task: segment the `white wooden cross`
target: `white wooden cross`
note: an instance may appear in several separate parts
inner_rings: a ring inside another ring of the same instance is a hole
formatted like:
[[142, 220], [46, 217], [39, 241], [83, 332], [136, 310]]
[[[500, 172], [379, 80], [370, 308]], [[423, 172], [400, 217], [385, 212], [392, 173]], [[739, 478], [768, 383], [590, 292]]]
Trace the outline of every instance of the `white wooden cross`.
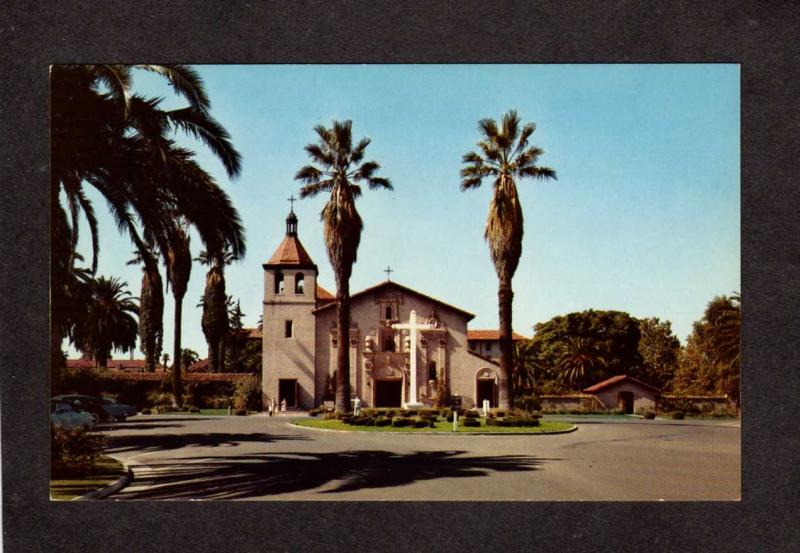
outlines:
[[410, 386], [409, 401], [406, 402], [406, 408], [418, 408], [423, 405], [417, 401], [417, 350], [418, 330], [433, 329], [434, 325], [425, 323], [421, 324], [417, 324], [417, 316], [415, 310], [411, 310], [409, 324], [393, 324], [392, 328], [400, 330], [409, 330], [410, 338]]

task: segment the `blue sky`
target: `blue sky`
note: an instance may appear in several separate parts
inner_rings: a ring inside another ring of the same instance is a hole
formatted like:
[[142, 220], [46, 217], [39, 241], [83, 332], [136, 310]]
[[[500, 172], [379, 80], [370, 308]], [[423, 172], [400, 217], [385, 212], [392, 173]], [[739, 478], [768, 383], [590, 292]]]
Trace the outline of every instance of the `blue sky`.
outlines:
[[[516, 109], [524, 122], [537, 123], [532, 142], [546, 150], [540, 163], [557, 170], [558, 181], [518, 181], [525, 218], [523, 256], [514, 280], [514, 330], [530, 337], [533, 325], [558, 315], [591, 308], [623, 310], [637, 317], [657, 317], [670, 322], [683, 343], [711, 298], [740, 290], [740, 105], [738, 64], [670, 65], [261, 65], [197, 66], [212, 101], [212, 114], [227, 128], [243, 158], [242, 176], [231, 183], [217, 160], [200, 145], [181, 136], [180, 140], [198, 151], [198, 160], [228, 191], [241, 215], [247, 230], [247, 257], [226, 271], [228, 293], [239, 299], [249, 327], [257, 323], [262, 301], [262, 266], [283, 238], [289, 197], [300, 189], [293, 176], [308, 160], [302, 146], [314, 140], [313, 126], [337, 119], [352, 119], [354, 138], [371, 137], [366, 158], [378, 161], [395, 191], [366, 191], [357, 206], [366, 225], [351, 282], [353, 292], [385, 280], [384, 267], [393, 267], [392, 279], [476, 314], [469, 328], [497, 328], [497, 281], [482, 234], [492, 187], [489, 180], [477, 191], [460, 192], [461, 155], [475, 148], [478, 120]], [[141, 270], [124, 265], [133, 250], [127, 238], [120, 237], [100, 198], [93, 196], [102, 219], [99, 273], [123, 277], [138, 297]], [[333, 293], [334, 283], [324, 246], [319, 218], [325, 196], [295, 202], [300, 239], [320, 269], [319, 282]], [[200, 326], [200, 309], [195, 307], [203, 291], [205, 268], [196, 263], [184, 303], [183, 344], [205, 356], [207, 349]], [[142, 94], [165, 97], [163, 106], [183, 105], [156, 76], [137, 72], [133, 88]], [[172, 352], [172, 297], [166, 301], [164, 351]], [[203, 247], [194, 239], [194, 254]]]

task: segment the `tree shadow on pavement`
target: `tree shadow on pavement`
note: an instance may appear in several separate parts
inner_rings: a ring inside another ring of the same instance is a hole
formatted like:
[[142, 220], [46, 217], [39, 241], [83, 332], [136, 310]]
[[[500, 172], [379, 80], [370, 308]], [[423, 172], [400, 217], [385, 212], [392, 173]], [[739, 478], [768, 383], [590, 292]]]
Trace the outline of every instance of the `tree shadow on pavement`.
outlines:
[[[310, 440], [307, 436], [295, 434], [273, 434], [262, 432], [244, 433], [211, 432], [207, 433], [155, 434], [109, 435], [109, 446], [106, 451], [110, 454], [138, 451], [144, 453], [148, 453], [165, 450], [178, 449], [189, 446], [214, 447], [230, 447], [249, 442], [263, 444], [288, 440]], [[158, 425], [151, 425], [146, 428], [152, 428]]]
[[557, 460], [520, 455], [488, 456], [460, 456], [464, 451], [428, 451], [405, 454], [378, 450], [346, 451], [345, 452], [257, 454], [203, 459], [195, 461], [191, 459], [176, 459], [162, 465], [149, 465], [150, 470], [128, 490], [113, 499], [153, 500], [158, 499], [232, 499], [273, 496], [328, 487], [318, 491], [321, 499], [326, 496], [363, 489], [404, 486], [415, 482], [443, 478], [465, 478], [485, 476], [492, 472], [529, 471], [537, 470], [543, 461]]

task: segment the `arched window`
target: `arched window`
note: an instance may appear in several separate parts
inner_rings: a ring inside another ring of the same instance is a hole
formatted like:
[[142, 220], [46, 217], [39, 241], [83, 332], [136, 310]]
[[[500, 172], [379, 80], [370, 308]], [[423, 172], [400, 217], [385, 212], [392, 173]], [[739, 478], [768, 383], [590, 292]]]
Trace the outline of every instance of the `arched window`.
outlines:
[[385, 319], [388, 320], [392, 320], [393, 318], [392, 308], [391, 305], [387, 305], [385, 309]]
[[304, 277], [303, 273], [297, 273], [295, 276], [295, 294], [300, 294], [300, 295], [304, 294]]
[[275, 274], [274, 289], [274, 293], [278, 295], [284, 295], [284, 276], [282, 272], [278, 272]]
[[428, 365], [428, 380], [437, 380], [437, 374], [436, 363], [435, 361], [431, 361]]

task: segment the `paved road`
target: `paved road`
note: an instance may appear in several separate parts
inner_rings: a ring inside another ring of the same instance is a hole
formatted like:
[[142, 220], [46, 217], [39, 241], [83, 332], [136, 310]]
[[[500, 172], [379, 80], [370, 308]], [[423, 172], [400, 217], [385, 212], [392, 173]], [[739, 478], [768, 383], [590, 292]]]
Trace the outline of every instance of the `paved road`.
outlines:
[[124, 500], [151, 499], [201, 500], [224, 499], [259, 500], [623, 500], [734, 500], [740, 498], [741, 482], [740, 429], [737, 423], [683, 421], [583, 422], [574, 433], [548, 436], [484, 436], [322, 432], [290, 426], [285, 417], [138, 416], [108, 429], [112, 455], [131, 464], [135, 475], [134, 482], [110, 499]]

